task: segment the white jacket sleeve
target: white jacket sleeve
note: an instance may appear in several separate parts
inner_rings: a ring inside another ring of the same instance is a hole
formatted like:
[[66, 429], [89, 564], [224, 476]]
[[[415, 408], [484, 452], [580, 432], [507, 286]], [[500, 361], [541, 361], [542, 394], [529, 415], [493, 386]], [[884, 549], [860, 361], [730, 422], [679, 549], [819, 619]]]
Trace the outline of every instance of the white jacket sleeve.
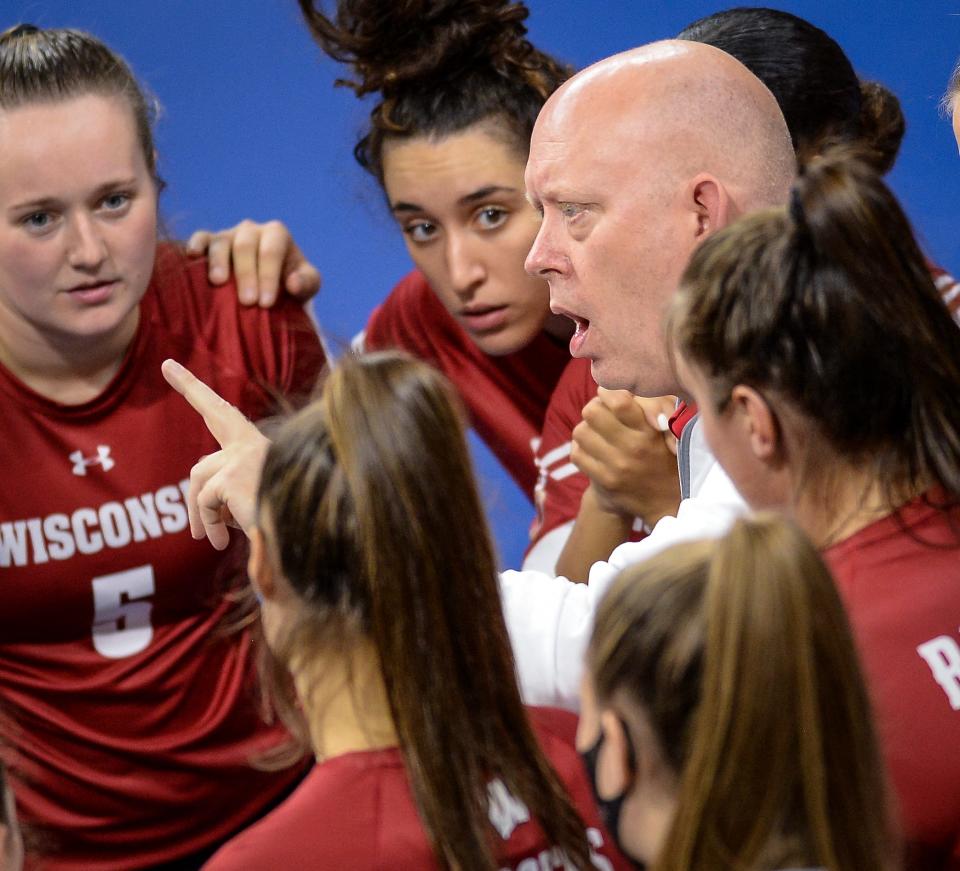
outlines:
[[609, 561], [593, 564], [587, 584], [574, 583], [566, 579], [532, 571], [508, 571], [501, 574], [500, 585], [504, 612], [514, 651], [519, 680], [524, 699], [528, 704], [555, 706], [578, 710], [578, 691], [585, 653], [598, 604], [622, 568], [641, 562], [667, 547], [684, 541], [721, 536], [745, 509], [745, 504], [717, 464], [713, 486], [705, 486], [703, 495], [682, 501], [677, 516], [663, 518], [643, 541], [623, 543], [612, 553]]

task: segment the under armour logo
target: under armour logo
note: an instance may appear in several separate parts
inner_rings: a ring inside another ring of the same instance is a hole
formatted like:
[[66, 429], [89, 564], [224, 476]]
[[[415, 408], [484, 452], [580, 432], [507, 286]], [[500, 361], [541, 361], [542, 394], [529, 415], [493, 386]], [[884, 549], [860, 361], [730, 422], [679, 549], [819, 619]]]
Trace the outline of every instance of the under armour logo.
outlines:
[[79, 450], [72, 452], [69, 456], [70, 461], [74, 464], [72, 468], [73, 475], [84, 476], [87, 474], [87, 467], [95, 465], [100, 465], [104, 471], [108, 471], [115, 465], [115, 461], [110, 457], [110, 447], [103, 445], [97, 445], [97, 455], [92, 457], [84, 457], [83, 453]]

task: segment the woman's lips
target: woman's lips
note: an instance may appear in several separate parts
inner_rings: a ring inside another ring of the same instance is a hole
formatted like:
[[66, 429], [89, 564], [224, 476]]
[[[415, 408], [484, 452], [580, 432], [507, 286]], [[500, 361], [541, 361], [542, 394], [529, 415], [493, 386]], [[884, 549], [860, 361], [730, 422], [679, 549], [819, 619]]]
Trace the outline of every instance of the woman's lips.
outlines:
[[474, 309], [462, 310], [459, 315], [460, 323], [469, 331], [475, 333], [486, 333], [501, 328], [506, 324], [508, 316], [508, 306], [497, 306], [495, 307], [478, 307]]
[[72, 288], [67, 291], [70, 297], [86, 305], [96, 305], [107, 301], [111, 296], [117, 283], [116, 279], [93, 284], [79, 285]]

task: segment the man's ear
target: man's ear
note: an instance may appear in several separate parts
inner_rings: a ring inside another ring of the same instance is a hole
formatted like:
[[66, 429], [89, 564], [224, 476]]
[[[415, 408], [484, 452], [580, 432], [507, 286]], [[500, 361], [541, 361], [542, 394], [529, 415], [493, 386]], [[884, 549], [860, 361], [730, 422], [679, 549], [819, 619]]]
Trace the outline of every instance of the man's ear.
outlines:
[[698, 241], [726, 226], [735, 217], [732, 203], [729, 194], [721, 183], [709, 174], [701, 173], [690, 182], [688, 201], [697, 217], [696, 234]]
[[758, 391], [747, 385], [737, 384], [731, 392], [731, 404], [745, 430], [752, 452], [756, 458], [769, 465], [777, 465], [782, 459], [783, 446], [779, 421], [775, 411]]
[[262, 600], [269, 600], [275, 597], [277, 590], [274, 568], [269, 551], [266, 539], [260, 527], [255, 526], [250, 529], [249, 542], [248, 574], [255, 589]]

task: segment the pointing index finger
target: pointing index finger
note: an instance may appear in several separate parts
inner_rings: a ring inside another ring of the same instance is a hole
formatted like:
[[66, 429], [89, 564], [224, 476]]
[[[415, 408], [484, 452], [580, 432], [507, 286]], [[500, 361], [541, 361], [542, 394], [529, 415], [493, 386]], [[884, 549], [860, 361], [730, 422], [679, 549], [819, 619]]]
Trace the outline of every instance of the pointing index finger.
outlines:
[[257, 432], [255, 427], [242, 413], [184, 367], [172, 359], [167, 359], [162, 363], [161, 370], [165, 379], [202, 417], [208, 429], [222, 448], [233, 442], [242, 440], [252, 429]]

